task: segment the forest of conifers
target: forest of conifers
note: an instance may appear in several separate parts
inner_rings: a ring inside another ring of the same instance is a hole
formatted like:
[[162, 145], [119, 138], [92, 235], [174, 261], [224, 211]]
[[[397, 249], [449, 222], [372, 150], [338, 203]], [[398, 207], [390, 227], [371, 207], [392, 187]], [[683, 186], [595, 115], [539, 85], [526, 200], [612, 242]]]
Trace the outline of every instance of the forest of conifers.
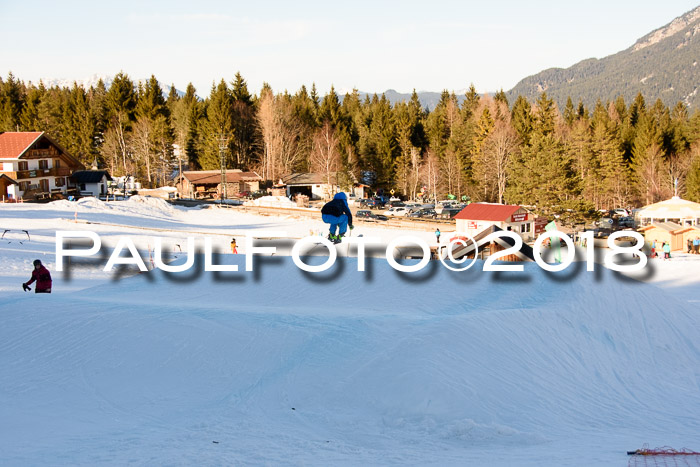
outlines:
[[700, 202], [700, 110], [689, 110], [681, 101], [671, 109], [659, 101], [646, 103], [642, 94], [629, 103], [620, 98], [587, 108], [572, 95], [561, 112], [545, 92], [533, 103], [521, 97], [509, 103], [504, 92], [479, 96], [472, 85], [463, 100], [445, 90], [436, 108], [423, 109], [415, 92], [410, 100], [392, 105], [384, 95], [362, 96], [356, 91], [340, 96], [332, 89], [321, 97], [314, 86], [294, 92], [276, 92], [265, 84], [258, 95], [252, 95], [239, 72], [230, 83], [222, 79], [203, 100], [191, 83], [181, 96], [172, 86], [167, 97], [155, 76], [144, 82], [136, 82], [123, 72], [116, 75], [108, 89], [102, 81], [88, 89], [78, 86], [59, 88], [23, 82], [12, 75], [0, 80], [0, 131], [44, 131], [88, 167], [96, 160], [114, 176], [133, 174], [145, 185], [171, 184], [180, 164], [190, 169], [220, 169], [222, 153], [228, 169], [256, 170], [265, 180], [276, 181], [293, 172], [318, 172], [344, 187], [363, 182], [375, 189], [391, 189], [412, 199], [423, 189], [442, 198], [449, 194], [477, 201], [503, 202], [527, 205], [543, 214], [562, 214], [579, 219], [591, 210], [643, 205], [677, 195]]

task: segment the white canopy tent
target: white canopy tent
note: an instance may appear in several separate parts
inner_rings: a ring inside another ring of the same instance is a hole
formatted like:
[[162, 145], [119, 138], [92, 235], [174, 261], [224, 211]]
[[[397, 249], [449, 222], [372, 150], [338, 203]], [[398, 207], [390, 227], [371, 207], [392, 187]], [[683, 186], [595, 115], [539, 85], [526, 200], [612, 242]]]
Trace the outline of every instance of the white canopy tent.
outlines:
[[637, 212], [635, 216], [637, 219], [638, 225], [645, 226], [655, 222], [659, 222], [664, 223], [669, 222], [673, 222], [682, 226], [700, 226], [700, 204], [674, 196], [670, 199], [646, 206]]

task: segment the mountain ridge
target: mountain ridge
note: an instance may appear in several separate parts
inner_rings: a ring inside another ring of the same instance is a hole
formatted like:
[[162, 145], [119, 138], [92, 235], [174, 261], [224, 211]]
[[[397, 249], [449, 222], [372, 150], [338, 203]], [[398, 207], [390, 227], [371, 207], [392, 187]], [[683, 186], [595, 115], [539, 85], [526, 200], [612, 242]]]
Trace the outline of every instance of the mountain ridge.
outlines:
[[628, 103], [640, 92], [650, 102], [660, 99], [670, 108], [680, 100], [691, 108], [700, 108], [700, 94], [698, 90], [700, 79], [700, 68], [697, 61], [700, 56], [700, 5], [673, 20], [669, 23], [643, 36], [628, 48], [603, 58], [587, 58], [567, 68], [550, 68], [525, 78], [506, 93], [511, 104], [519, 94], [533, 102], [544, 90], [562, 109], [569, 95], [574, 100], [581, 99], [587, 107], [593, 106], [597, 100], [612, 100], [622, 95]]

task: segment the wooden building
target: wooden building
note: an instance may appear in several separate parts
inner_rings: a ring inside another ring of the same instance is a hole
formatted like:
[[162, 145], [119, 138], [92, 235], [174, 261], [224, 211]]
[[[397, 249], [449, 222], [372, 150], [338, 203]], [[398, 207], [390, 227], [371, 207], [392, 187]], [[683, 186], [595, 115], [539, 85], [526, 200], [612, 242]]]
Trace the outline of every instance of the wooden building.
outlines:
[[494, 225], [503, 230], [516, 232], [522, 237], [525, 242], [534, 240], [535, 232], [535, 219], [533, 215], [523, 207], [516, 205], [506, 205], [490, 203], [472, 203], [464, 208], [454, 217], [457, 222], [457, 232], [463, 232], [468, 234], [474, 236]]
[[683, 226], [674, 222], [661, 222], [648, 225], [639, 229], [639, 232], [643, 233], [646, 244], [651, 245], [655, 240], [657, 250], [660, 250], [662, 242], [670, 243], [672, 251], [685, 251], [687, 247], [687, 240], [700, 237], [700, 227], [692, 225]]
[[[207, 171], [183, 171], [178, 184], [178, 191], [181, 198], [207, 198], [211, 197], [218, 198], [223, 191], [221, 184], [222, 178], [220, 170], [211, 170]], [[226, 193], [227, 197], [233, 197], [243, 192], [253, 192], [259, 190], [262, 179], [256, 172], [245, 172], [238, 169], [226, 170]]]
[[[466, 244], [456, 246], [452, 251], [454, 257], [458, 259], [463, 257], [474, 258], [474, 249], [475, 245], [478, 252], [477, 258], [481, 259], [485, 259], [496, 253], [511, 247], [515, 244], [512, 239], [505, 237], [497, 237], [487, 241], [490, 235], [503, 230], [497, 226], [492, 224], [472, 237], [476, 245], [469, 239], [459, 235], [459, 230], [448, 242], [455, 238], [463, 240]], [[499, 261], [513, 262], [528, 261], [534, 261], [533, 250], [528, 244], [523, 243], [518, 251], [514, 253], [500, 257]], [[446, 247], [439, 247], [439, 255], [446, 257]]]
[[108, 182], [113, 180], [106, 170], [84, 170], [74, 172], [70, 178], [77, 186], [81, 196], [94, 196], [96, 197], [108, 195]]
[[335, 193], [340, 192], [340, 188], [335, 182], [328, 183], [326, 175], [319, 173], [294, 173], [282, 179], [283, 184], [286, 185], [286, 193], [287, 197], [293, 196], [300, 194], [307, 196], [310, 200], [319, 199], [328, 199], [333, 197]]
[[44, 132], [5, 132], [0, 134], [0, 175], [4, 175], [16, 183], [0, 183], [3, 197], [15, 200], [24, 199], [37, 199], [48, 198], [56, 194], [64, 195], [71, 191], [77, 191], [75, 185], [69, 180], [69, 176], [76, 170], [81, 170], [85, 168], [78, 160], [69, 154]]

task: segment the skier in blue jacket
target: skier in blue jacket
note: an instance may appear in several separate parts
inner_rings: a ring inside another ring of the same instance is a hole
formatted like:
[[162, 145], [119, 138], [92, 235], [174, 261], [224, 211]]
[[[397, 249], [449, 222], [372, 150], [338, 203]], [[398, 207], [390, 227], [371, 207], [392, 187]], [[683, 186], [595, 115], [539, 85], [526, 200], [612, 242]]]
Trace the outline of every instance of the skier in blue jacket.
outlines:
[[[339, 243], [346, 232], [347, 228], [353, 229], [352, 216], [350, 209], [347, 202], [347, 198], [344, 192], [340, 192], [335, 195], [332, 201], [325, 204], [321, 211], [322, 215], [322, 219], [324, 223], [330, 224], [330, 231], [328, 239], [335, 243]], [[338, 229], [338, 235], [335, 234]]]

